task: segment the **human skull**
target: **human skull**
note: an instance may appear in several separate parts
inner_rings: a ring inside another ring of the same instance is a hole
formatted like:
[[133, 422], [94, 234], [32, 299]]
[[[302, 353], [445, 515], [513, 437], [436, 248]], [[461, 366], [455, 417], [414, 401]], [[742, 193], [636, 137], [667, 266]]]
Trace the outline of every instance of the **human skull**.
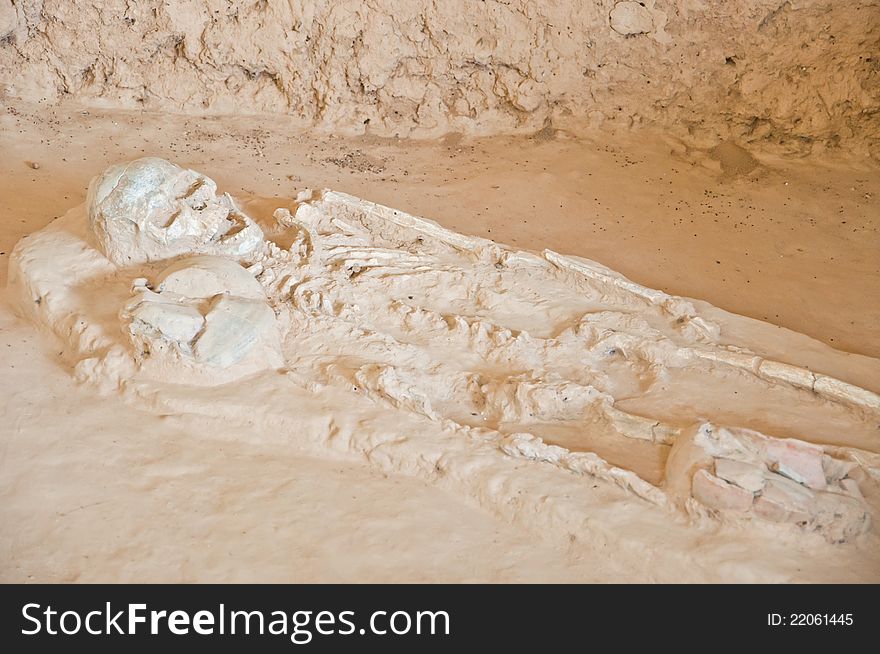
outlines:
[[200, 253], [233, 256], [244, 256], [258, 247], [263, 241], [262, 231], [250, 218], [238, 210], [229, 195], [217, 196], [216, 182], [196, 171], [185, 169], [159, 158], [147, 157], [110, 168], [90, 183], [87, 202], [90, 226], [99, 247], [110, 260], [119, 265], [135, 264], [171, 258], [179, 255]]

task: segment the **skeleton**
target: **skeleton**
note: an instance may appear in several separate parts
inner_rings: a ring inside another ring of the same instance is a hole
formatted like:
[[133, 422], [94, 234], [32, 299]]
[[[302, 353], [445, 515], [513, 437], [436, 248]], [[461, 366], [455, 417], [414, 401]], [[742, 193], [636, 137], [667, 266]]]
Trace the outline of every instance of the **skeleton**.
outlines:
[[[843, 541], [869, 530], [872, 509], [862, 491], [876, 486], [880, 456], [852, 445], [877, 436], [880, 398], [871, 392], [797, 366], [773, 361], [742, 347], [721, 344], [719, 326], [701, 316], [690, 302], [640, 286], [597, 264], [548, 251], [538, 254], [514, 251], [485, 240], [463, 236], [422, 219], [333, 191], [300, 194], [294, 211], [279, 208], [266, 235], [225, 196], [218, 198], [211, 179], [152, 158], [111, 169], [92, 185], [89, 197], [90, 234], [113, 266], [102, 274], [127, 277], [132, 294], [120, 303], [126, 343], [82, 344], [83, 356], [127, 356], [146, 375], [178, 369], [196, 373], [197, 384], [241, 378], [262, 369], [289, 370], [308, 383], [366, 395], [376, 403], [465, 434], [479, 434], [505, 456], [541, 461], [565, 470], [611, 481], [653, 504], [700, 518], [782, 522], [822, 533], [829, 541]], [[14, 255], [14, 278], [29, 301], [42, 282], [28, 265], [28, 249], [41, 246], [33, 240]], [[746, 416], [735, 396], [748, 399], [758, 418]], [[49, 302], [33, 316], [52, 325]]]

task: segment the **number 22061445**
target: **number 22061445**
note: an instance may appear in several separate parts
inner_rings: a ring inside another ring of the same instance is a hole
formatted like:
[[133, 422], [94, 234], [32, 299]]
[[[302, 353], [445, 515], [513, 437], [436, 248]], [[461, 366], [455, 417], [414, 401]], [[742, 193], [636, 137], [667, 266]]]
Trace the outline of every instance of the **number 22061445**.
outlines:
[[793, 613], [789, 614], [769, 613], [767, 616], [767, 622], [768, 626], [852, 626], [854, 623], [854, 618], [852, 613]]

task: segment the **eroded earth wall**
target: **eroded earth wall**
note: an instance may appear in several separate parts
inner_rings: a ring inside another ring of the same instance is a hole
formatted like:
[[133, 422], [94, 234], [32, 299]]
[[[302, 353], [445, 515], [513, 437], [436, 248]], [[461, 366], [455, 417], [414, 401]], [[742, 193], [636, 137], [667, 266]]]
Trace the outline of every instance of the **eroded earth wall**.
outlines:
[[829, 145], [878, 154], [880, 139], [880, 2], [873, 0], [647, 0], [640, 2], [552, 0], [155, 0], [0, 0], [0, 98], [55, 102], [66, 96], [101, 106], [205, 112], [268, 112], [289, 114], [310, 125], [348, 133], [365, 131], [388, 136], [434, 136], [453, 131], [484, 134], [535, 129], [579, 121], [591, 125], [656, 123], [708, 144], [725, 138], [778, 144], [798, 152]]

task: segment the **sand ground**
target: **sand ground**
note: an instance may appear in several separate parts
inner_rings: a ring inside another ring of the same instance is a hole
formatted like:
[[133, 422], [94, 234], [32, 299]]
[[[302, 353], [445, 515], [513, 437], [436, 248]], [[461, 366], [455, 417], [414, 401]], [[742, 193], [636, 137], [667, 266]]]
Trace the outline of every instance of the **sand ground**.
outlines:
[[[880, 177], [870, 164], [842, 158], [784, 159], [722, 147], [710, 152], [693, 151], [656, 133], [573, 135], [545, 130], [533, 136], [467, 140], [453, 134], [438, 142], [305, 135], [287, 128], [282, 118], [200, 118], [11, 105], [0, 116], [0, 282], [5, 283], [6, 260], [16, 241], [84, 200], [87, 181], [110, 163], [145, 155], [162, 156], [210, 175], [255, 215], [287, 204], [299, 189], [330, 187], [434, 219], [451, 228], [528, 249], [549, 248], [594, 259], [646, 285], [708, 301], [723, 308], [802, 332], [844, 351], [880, 357]], [[7, 581], [540, 581], [633, 581], [609, 554], [602, 561], [521, 531], [444, 492], [407, 477], [384, 477], [357, 461], [318, 460], [277, 450], [240, 447], [204, 438], [184, 417], [146, 415], [75, 384], [39, 335], [3, 308], [0, 320], [3, 419], [0, 426], [0, 579]]]

